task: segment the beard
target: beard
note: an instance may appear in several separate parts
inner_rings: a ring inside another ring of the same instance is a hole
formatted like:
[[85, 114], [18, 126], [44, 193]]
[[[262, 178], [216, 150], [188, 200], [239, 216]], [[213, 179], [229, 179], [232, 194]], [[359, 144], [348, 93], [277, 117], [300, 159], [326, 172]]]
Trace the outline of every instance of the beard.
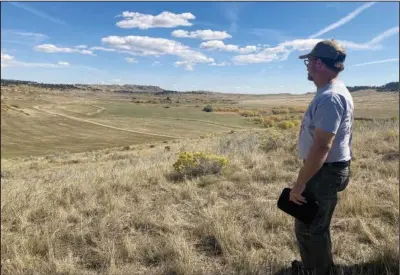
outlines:
[[312, 76], [308, 73], [308, 79], [309, 81], [313, 81], [314, 80]]

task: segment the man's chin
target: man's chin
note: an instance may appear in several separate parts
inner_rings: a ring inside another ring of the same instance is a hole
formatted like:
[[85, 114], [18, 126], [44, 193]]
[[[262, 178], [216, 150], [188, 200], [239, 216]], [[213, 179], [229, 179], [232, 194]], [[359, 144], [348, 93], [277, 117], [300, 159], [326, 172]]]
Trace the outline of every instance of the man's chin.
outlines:
[[313, 81], [313, 77], [309, 75], [308, 74], [308, 79], [309, 81]]

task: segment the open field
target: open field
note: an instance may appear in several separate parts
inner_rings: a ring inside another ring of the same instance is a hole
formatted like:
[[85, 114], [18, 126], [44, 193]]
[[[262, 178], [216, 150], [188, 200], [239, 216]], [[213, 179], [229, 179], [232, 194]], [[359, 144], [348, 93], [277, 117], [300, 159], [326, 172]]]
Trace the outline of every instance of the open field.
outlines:
[[[216, 134], [220, 134], [249, 129], [261, 129], [266, 127], [250, 118], [244, 117], [238, 113], [228, 112], [214, 112], [208, 113], [201, 110], [208, 102], [215, 108], [231, 107], [254, 111], [277, 108], [286, 109], [293, 107], [306, 108], [314, 95], [237, 95], [215, 94], [157, 96], [144, 94], [134, 95], [118, 94], [109, 92], [87, 93], [80, 91], [58, 92], [22, 86], [17, 88], [6, 88], [2, 90], [2, 107], [1, 134], [2, 142], [1, 146], [2, 158], [16, 157], [27, 155], [43, 155], [61, 150], [77, 152], [115, 147], [167, 141]], [[372, 91], [353, 92], [356, 108], [356, 118], [387, 118], [398, 117], [398, 93], [379, 93]], [[302, 116], [302, 111], [292, 115], [299, 121]]]
[[[44, 91], [11, 93], [2, 91], [2, 98], [1, 237], [1, 274], [27, 274], [155, 274], [224, 274], [270, 274], [277, 275], [290, 274], [290, 261], [300, 258], [295, 241], [293, 219], [277, 209], [276, 202], [281, 190], [295, 180], [301, 164], [296, 154], [298, 127], [285, 129], [277, 127], [266, 128], [235, 112], [202, 112], [204, 105], [211, 102], [214, 107], [254, 110], [287, 110], [291, 107], [306, 107], [313, 95], [290, 96], [206, 95], [171, 96], [172, 103], [145, 103], [161, 99], [151, 95], [134, 95], [139, 103], [132, 102], [132, 95], [64, 93]], [[399, 273], [399, 184], [399, 142], [398, 119], [390, 119], [398, 114], [398, 93], [355, 92], [354, 97], [359, 118], [387, 118], [386, 120], [356, 120], [353, 148], [355, 157], [352, 166], [352, 177], [348, 188], [342, 193], [332, 221], [333, 259], [339, 267], [339, 274], [394, 275]], [[215, 172], [213, 165], [196, 177], [179, 177], [173, 166], [181, 152], [208, 152], [226, 158], [227, 164]]]

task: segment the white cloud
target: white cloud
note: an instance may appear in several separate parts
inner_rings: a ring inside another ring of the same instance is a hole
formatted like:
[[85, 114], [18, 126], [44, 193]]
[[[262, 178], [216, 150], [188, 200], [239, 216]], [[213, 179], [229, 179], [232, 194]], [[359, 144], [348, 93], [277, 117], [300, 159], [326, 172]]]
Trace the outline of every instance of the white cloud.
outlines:
[[68, 62], [61, 61], [57, 63], [58, 65], [63, 66], [70, 66], [70, 63]]
[[14, 58], [14, 57], [9, 55], [2, 52], [1, 53], [1, 60], [2, 64], [4, 62], [8, 62], [13, 60]]
[[48, 36], [41, 33], [31, 32], [22, 31], [18, 30], [7, 29], [3, 29], [2, 28], [1, 33], [2, 42], [9, 43], [32, 46], [42, 42], [42, 41], [47, 39], [49, 38]]
[[350, 67], [357, 66], [361, 66], [373, 64], [385, 63], [390, 62], [399, 62], [399, 58], [391, 58], [393, 59], [388, 59], [376, 61], [369, 62], [356, 64], [350, 66]]
[[278, 46], [270, 48], [265, 49], [259, 53], [253, 54], [242, 55], [234, 56], [233, 59], [234, 63], [238, 65], [242, 64], [259, 63], [270, 62], [276, 60], [286, 60], [291, 51], [285, 47], [281, 45], [278, 45]]
[[383, 40], [389, 37], [399, 33], [399, 27], [394, 27], [385, 31], [378, 35], [368, 42], [368, 44], [373, 45], [375, 45], [379, 43]]
[[125, 58], [126, 61], [130, 63], [138, 63], [136, 62], [138, 61], [133, 58]]
[[161, 38], [156, 38], [144, 36], [127, 36], [123, 37], [119, 36], [111, 36], [102, 38], [102, 42], [111, 47], [131, 53], [132, 55], [147, 56], [151, 56], [174, 55], [179, 57], [184, 60], [174, 63], [179, 66], [184, 66], [188, 69], [193, 69], [193, 65], [200, 63], [210, 63], [214, 61], [213, 59], [208, 57], [202, 53], [191, 49], [191, 48], [180, 43], [172, 40]]
[[37, 40], [43, 40], [48, 38], [49, 37], [45, 35], [40, 33], [26, 32], [15, 32], [16, 35], [18, 35], [26, 37], [31, 37]]
[[77, 45], [79, 46], [75, 46], [75, 48], [81, 49], [85, 49], [89, 47], [86, 45]]
[[379, 34], [366, 43], [361, 44], [353, 43], [355, 42], [343, 41], [339, 41], [345, 48], [359, 50], [377, 50], [382, 49], [382, 45], [380, 44], [379, 43], [388, 38], [399, 33], [399, 27], [393, 27]]
[[90, 50], [95, 51], [103, 51], [110, 52], [114, 52], [117, 50], [115, 49], [108, 48], [102, 47], [91, 47]]
[[[296, 51], [309, 51], [319, 42], [323, 40], [318, 38], [313, 38], [309, 39], [298, 39], [284, 42], [275, 47], [265, 49], [260, 52], [255, 54], [233, 56], [233, 61], [237, 64], [264, 63], [266, 62], [277, 61], [282, 61], [287, 59], [291, 52]], [[398, 33], [400, 28], [394, 27], [383, 32], [379, 34], [375, 37], [369, 41], [365, 43], [357, 43], [349, 41], [339, 40], [337, 41], [347, 49], [358, 50], [378, 50], [382, 48], [382, 45], [377, 44], [385, 39]]]
[[290, 50], [297, 50], [301, 51], [310, 50], [319, 42], [323, 39], [295, 39], [297, 40], [287, 41], [279, 44], [280, 47], [288, 48]]
[[179, 26], [193, 26], [189, 21], [195, 19], [194, 15], [190, 13], [175, 14], [167, 11], [165, 11], [155, 16], [147, 14], [143, 14], [136, 12], [125, 11], [117, 17], [125, 17], [122, 21], [117, 22], [116, 25], [121, 28], [133, 28], [146, 29], [159, 27], [166, 28], [171, 28]]
[[1, 52], [1, 68], [10, 66], [10, 65], [14, 60], [14, 56], [9, 55], [5, 53]]
[[19, 61], [14, 58], [14, 56], [9, 55], [3, 52], [1, 52], [1, 66], [2, 68], [9, 67], [15, 67], [36, 68], [59, 68], [66, 67], [70, 65], [68, 62], [65, 62], [61, 61], [56, 64], [48, 63], [35, 63]]
[[195, 38], [205, 40], [222, 40], [227, 38], [231, 38], [232, 36], [225, 31], [214, 31], [209, 29], [207, 30], [199, 30], [188, 32], [189, 31], [179, 30], [174, 30], [171, 34], [172, 36], [182, 38]]
[[202, 42], [199, 47], [209, 50], [218, 50], [232, 52], [236, 52], [244, 54], [254, 52], [258, 50], [257, 46], [248, 46], [241, 48], [239, 46], [230, 44], [224, 44], [224, 42], [219, 40], [210, 40], [212, 41]]
[[194, 63], [190, 61], [178, 61], [174, 63], [176, 64], [174, 65], [178, 66], [182, 66], [186, 69], [185, 70], [189, 71], [193, 71], [194, 70], [193, 67]]
[[357, 43], [349, 41], [339, 40], [338, 39], [338, 43], [340, 43], [345, 49], [362, 50], [376, 50], [381, 48], [381, 46], [379, 45], [372, 45], [368, 43], [362, 44]]
[[158, 61], [154, 61], [152, 64], [152, 66], [160, 65], [162, 64]]
[[34, 48], [35, 50], [47, 53], [78, 53], [88, 55], [94, 55], [92, 51], [83, 49], [84, 50], [72, 48], [60, 48], [52, 44], [41, 44], [43, 45], [39, 45]]
[[309, 38], [315, 38], [320, 36], [345, 24], [352, 20], [361, 13], [361, 12], [375, 4], [375, 2], [371, 2], [367, 3], [358, 8], [346, 16], [342, 18], [336, 22], [328, 26], [316, 33], [310, 36]]
[[[307, 39], [299, 39], [291, 40], [278, 44], [278, 46], [273, 48], [268, 48], [256, 54], [240, 55], [233, 57], [234, 63], [239, 64], [259, 63], [270, 62], [276, 60], [286, 60], [292, 51], [310, 51], [315, 45], [315, 44], [324, 39], [318, 39], [316, 38], [351, 21], [363, 11], [376, 3], [374, 1], [363, 5], [336, 22], [324, 28], [318, 32], [312, 35]], [[346, 49], [363, 50], [376, 50], [381, 48], [382, 46], [378, 44], [382, 40], [399, 32], [399, 27], [395, 27], [380, 34], [367, 43], [361, 44], [349, 41], [342, 41], [338, 40]]]
[[214, 62], [208, 65], [213, 66], [228, 66], [231, 64], [228, 62], [224, 62], [216, 63]]

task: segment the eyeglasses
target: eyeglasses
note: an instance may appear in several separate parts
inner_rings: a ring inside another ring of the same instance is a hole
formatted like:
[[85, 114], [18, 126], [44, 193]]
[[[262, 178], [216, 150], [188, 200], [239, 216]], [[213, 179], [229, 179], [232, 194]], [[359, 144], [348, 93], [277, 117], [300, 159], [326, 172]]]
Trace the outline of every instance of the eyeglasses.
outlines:
[[304, 63], [307, 67], [308, 65], [310, 62], [310, 61], [315, 60], [317, 59], [315, 58], [308, 58], [310, 59], [306, 59], [305, 58]]

